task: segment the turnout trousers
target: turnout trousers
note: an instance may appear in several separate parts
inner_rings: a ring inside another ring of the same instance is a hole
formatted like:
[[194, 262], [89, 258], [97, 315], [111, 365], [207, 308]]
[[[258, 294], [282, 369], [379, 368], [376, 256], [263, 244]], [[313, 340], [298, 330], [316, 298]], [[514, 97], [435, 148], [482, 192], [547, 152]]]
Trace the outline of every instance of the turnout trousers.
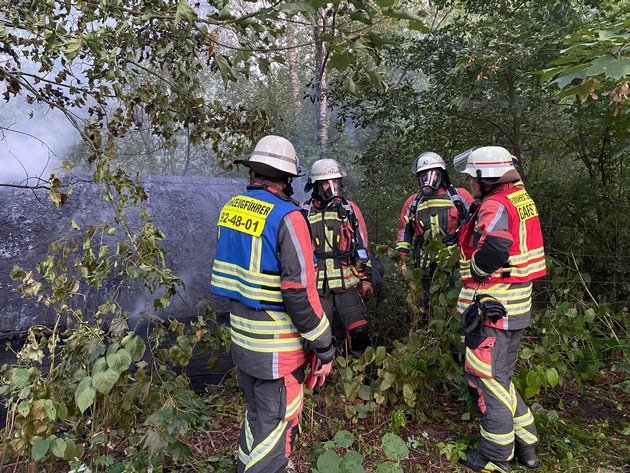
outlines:
[[524, 330], [501, 330], [483, 325], [480, 334], [466, 335], [466, 348], [465, 371], [467, 375], [469, 391], [473, 402], [481, 414], [481, 429], [480, 452], [488, 460], [505, 463], [510, 461], [514, 455], [514, 449], [520, 450], [534, 447], [538, 442], [537, 432], [532, 413], [512, 384], [512, 380], [519, 347]]
[[283, 473], [287, 465], [303, 404], [303, 390], [304, 372], [302, 366], [292, 373], [282, 378], [271, 380], [258, 379], [238, 368], [237, 373], [238, 384], [244, 391], [246, 410], [245, 418], [241, 427], [237, 463], [237, 473]]
[[340, 345], [344, 338], [348, 340], [349, 350], [352, 355], [357, 358], [361, 356], [365, 350], [371, 343], [366, 319], [367, 315], [367, 309], [356, 286], [340, 292], [329, 292], [325, 295], [319, 294], [321, 305], [328, 318], [338, 345]]

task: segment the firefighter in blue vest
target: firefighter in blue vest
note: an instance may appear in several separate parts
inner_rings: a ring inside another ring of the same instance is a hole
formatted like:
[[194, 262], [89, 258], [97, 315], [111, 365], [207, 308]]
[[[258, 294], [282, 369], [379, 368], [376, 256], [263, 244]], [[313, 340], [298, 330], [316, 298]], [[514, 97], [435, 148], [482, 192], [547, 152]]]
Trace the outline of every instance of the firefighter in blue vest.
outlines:
[[366, 319], [367, 310], [363, 301], [372, 295], [372, 269], [369, 254], [367, 250], [368, 238], [366, 225], [359, 208], [352, 202], [342, 197], [342, 179], [346, 174], [345, 169], [334, 159], [323, 159], [313, 163], [305, 191], [312, 191], [312, 197], [303, 204], [303, 208], [307, 213], [312, 233], [313, 243], [317, 264], [317, 288], [322, 305], [333, 326], [333, 332], [337, 341], [347, 340], [350, 354], [355, 357], [360, 357], [371, 342]]
[[[422, 286], [424, 295], [419, 305], [425, 325], [430, 307], [430, 290], [435, 266], [430, 253], [426, 248], [431, 239], [438, 238], [448, 246], [456, 247], [459, 230], [469, 217], [469, 206], [474, 201], [469, 192], [462, 188], [455, 188], [451, 185], [444, 160], [435, 152], [423, 152], [414, 161], [412, 169], [418, 180], [420, 191], [410, 196], [405, 203], [400, 214], [396, 249], [403, 257], [412, 256], [415, 267], [423, 268]], [[401, 272], [405, 269], [404, 263]]]
[[309, 352], [314, 354], [311, 373], [322, 379], [329, 374], [334, 352], [330, 327], [318, 297], [311, 240], [307, 221], [297, 202], [292, 199], [291, 179], [299, 175], [298, 161], [293, 145], [285, 138], [271, 135], [260, 139], [249, 159], [234, 161], [250, 168], [250, 182], [245, 193], [232, 198], [221, 210], [218, 225], [219, 234], [210, 288], [212, 293], [230, 298], [231, 352], [237, 371], [238, 384], [244, 390], [246, 413], [241, 430], [237, 463], [237, 473], [280, 473], [287, 467], [303, 401], [304, 366]]

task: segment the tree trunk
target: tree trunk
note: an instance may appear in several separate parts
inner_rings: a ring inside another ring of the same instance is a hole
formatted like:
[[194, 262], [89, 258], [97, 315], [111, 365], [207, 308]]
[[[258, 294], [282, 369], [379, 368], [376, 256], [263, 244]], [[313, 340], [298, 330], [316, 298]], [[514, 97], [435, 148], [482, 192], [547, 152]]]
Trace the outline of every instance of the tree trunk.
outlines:
[[328, 126], [327, 111], [326, 88], [326, 83], [325, 62], [326, 56], [324, 46], [319, 36], [324, 30], [325, 25], [323, 16], [318, 13], [317, 20], [317, 24], [314, 29], [316, 72], [315, 90], [316, 104], [315, 110], [316, 116], [316, 122], [317, 144], [320, 155], [323, 155], [323, 151], [328, 141]]
[[287, 29], [288, 43], [289, 48], [287, 54], [288, 65], [289, 71], [289, 75], [292, 91], [295, 115], [297, 117], [302, 111], [302, 103], [301, 84], [298, 72], [297, 42], [295, 34], [295, 27], [290, 24]]

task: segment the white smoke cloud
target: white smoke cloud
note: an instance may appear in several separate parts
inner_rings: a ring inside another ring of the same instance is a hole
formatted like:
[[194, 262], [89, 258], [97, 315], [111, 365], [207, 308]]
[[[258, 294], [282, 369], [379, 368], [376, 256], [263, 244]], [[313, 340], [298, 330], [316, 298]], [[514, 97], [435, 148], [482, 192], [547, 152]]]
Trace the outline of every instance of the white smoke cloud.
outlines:
[[4, 101], [0, 102], [0, 183], [21, 183], [30, 178], [40, 177], [46, 179], [59, 168], [69, 149], [81, 140], [78, 132], [61, 112], [41, 104], [27, 104], [22, 96], [11, 97], [9, 102]]

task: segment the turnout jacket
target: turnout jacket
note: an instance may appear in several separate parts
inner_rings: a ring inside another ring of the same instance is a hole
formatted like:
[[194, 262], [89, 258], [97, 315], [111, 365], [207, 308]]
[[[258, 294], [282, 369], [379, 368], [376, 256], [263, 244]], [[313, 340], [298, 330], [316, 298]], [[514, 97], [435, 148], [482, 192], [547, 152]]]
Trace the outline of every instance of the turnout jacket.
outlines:
[[458, 310], [461, 314], [470, 304], [475, 294], [488, 294], [499, 300], [507, 310], [507, 315], [494, 323], [484, 317], [484, 324], [500, 329], [519, 329], [527, 327], [531, 320], [531, 306], [532, 280], [546, 275], [546, 268], [542, 233], [536, 205], [520, 182], [501, 184], [482, 200], [477, 211], [460, 233], [460, 270], [463, 284], [458, 301]]
[[246, 192], [231, 199], [223, 208], [219, 217], [217, 250], [212, 272], [211, 293], [230, 298], [231, 351], [234, 362], [241, 369], [252, 376], [262, 379], [277, 379], [285, 376], [304, 364], [306, 357], [304, 346], [305, 340], [324, 362], [329, 362], [333, 356], [329, 323], [323, 312], [316, 289], [312, 246], [307, 221], [296, 203], [270, 185], [249, 185]]
[[[459, 226], [459, 213], [453, 202], [451, 197], [446, 188], [440, 186], [439, 190], [426, 198], [419, 193], [411, 195], [404, 204], [399, 218], [397, 243], [395, 249], [406, 256], [411, 250], [414, 235], [421, 239], [420, 244], [434, 234], [442, 235], [442, 241], [449, 246], [457, 243], [455, 234]], [[462, 188], [455, 189], [468, 209], [473, 200], [469, 192]]]
[[320, 294], [325, 294], [329, 292], [340, 292], [357, 286], [361, 280], [355, 269], [360, 268], [363, 263], [367, 271], [372, 270], [368, 262], [359, 262], [356, 252], [356, 248], [367, 248], [368, 242], [367, 228], [360, 209], [352, 202], [335, 196], [330, 202], [322, 202], [312, 198], [302, 205], [308, 213], [308, 220], [311, 228], [312, 238], [317, 265], [317, 289]]

